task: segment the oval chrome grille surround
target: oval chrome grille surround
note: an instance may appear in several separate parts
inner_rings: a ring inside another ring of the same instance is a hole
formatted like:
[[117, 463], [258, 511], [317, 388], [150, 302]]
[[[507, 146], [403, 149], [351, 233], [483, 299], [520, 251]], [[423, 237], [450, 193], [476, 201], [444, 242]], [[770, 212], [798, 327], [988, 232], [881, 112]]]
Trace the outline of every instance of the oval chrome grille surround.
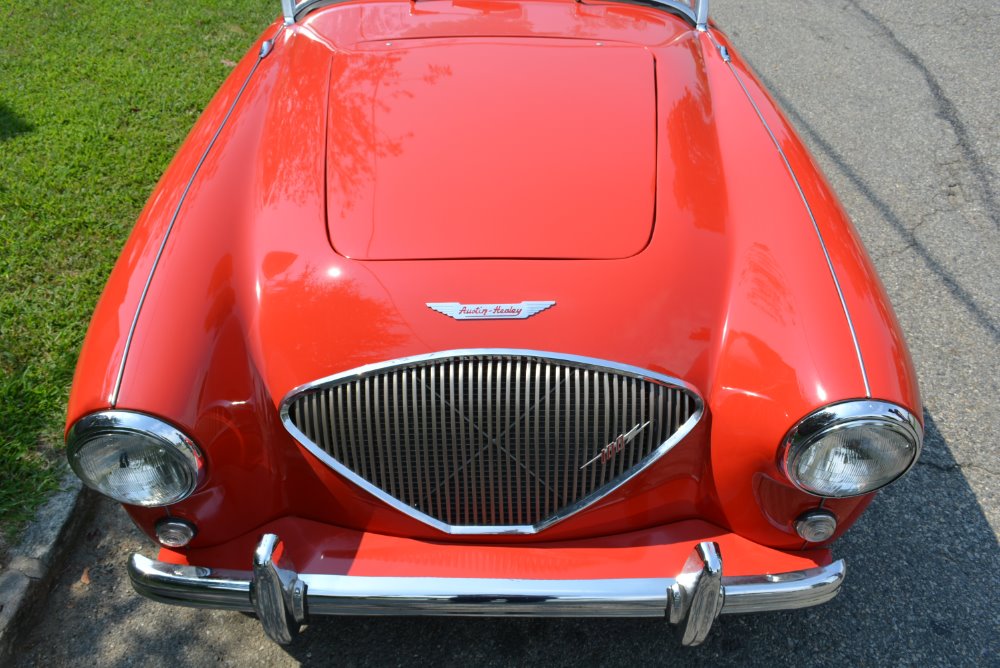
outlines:
[[281, 418], [291, 435], [334, 470], [397, 509], [444, 532], [454, 534], [535, 533], [579, 511], [618, 488], [672, 448], [691, 431], [703, 415], [703, 402], [695, 390], [685, 382], [633, 367], [600, 360], [546, 352], [486, 349], [449, 351], [366, 366], [295, 388], [281, 404]]

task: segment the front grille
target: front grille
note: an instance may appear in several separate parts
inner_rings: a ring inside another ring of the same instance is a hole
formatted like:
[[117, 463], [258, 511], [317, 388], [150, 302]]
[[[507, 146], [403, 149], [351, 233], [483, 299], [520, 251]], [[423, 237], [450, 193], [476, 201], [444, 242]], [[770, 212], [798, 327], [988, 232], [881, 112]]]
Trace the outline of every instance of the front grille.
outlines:
[[535, 531], [594, 501], [669, 449], [693, 427], [701, 415], [701, 399], [676, 381], [630, 368], [574, 357], [516, 351], [465, 351], [403, 360], [340, 375], [294, 392], [285, 402], [284, 417], [292, 434], [340, 471], [404, 511], [447, 530], [471, 529], [471, 533], [505, 532], [504, 527]]

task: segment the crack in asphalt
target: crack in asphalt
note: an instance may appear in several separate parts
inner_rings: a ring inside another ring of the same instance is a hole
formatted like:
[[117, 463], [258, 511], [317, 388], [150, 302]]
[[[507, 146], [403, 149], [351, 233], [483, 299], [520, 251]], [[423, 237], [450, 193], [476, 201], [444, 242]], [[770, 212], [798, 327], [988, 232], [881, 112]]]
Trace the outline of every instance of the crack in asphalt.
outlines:
[[920, 459], [915, 465], [932, 469], [946, 473], [953, 473], [957, 472], [964, 477], [963, 471], [970, 469], [979, 471], [996, 476], [1000, 476], [1000, 472], [991, 469], [987, 467], [976, 464], [968, 463], [954, 463], [944, 464], [933, 461], [927, 461]]
[[862, 6], [855, 0], [847, 0], [847, 4], [853, 7], [868, 21], [873, 24], [899, 55], [919, 72], [927, 85], [935, 104], [937, 116], [949, 124], [956, 136], [958, 147], [979, 186], [980, 193], [986, 206], [986, 215], [996, 228], [1000, 230], [1000, 207], [990, 179], [994, 176], [985, 161], [975, 149], [969, 132], [956, 106], [946, 94], [934, 75], [919, 56], [901, 41], [886, 23]]
[[[908, 233], [915, 238], [921, 229], [925, 227], [932, 216], [938, 216], [947, 213], [937, 208], [930, 208], [922, 213], [914, 224], [907, 228]], [[877, 258], [881, 260], [892, 258], [896, 258], [914, 249], [911, 244], [905, 244], [880, 253]], [[876, 259], [875, 253], [872, 253], [872, 258]]]

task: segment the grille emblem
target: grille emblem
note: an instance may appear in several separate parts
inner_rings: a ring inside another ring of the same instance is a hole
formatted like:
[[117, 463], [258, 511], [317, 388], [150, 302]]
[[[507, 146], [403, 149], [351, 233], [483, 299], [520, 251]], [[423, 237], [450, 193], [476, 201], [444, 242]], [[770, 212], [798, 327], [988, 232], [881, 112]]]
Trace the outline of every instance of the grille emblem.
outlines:
[[626, 433], [620, 435], [613, 441], [602, 448], [598, 455], [593, 458], [580, 467], [581, 470], [600, 460], [603, 466], [613, 460], [615, 456], [624, 450], [625, 446], [629, 444], [643, 431], [650, 426], [651, 421], [648, 421], [643, 424], [638, 424]]
[[442, 303], [427, 303], [427, 307], [457, 320], [517, 319], [526, 319], [538, 313], [555, 305], [556, 301], [525, 301], [520, 303], [464, 304], [456, 302]]

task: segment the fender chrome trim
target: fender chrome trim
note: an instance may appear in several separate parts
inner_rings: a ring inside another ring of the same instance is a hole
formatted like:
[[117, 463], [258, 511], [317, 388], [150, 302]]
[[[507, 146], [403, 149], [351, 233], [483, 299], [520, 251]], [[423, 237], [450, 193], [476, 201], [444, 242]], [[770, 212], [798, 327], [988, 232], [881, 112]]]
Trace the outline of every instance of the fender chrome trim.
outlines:
[[812, 208], [805, 194], [800, 182], [776, 136], [732, 61], [729, 51], [709, 32], [709, 38], [718, 50], [723, 60], [727, 65], [771, 140], [789, 175], [801, 199], [816, 234], [838, 296], [846, 319], [859, 365], [865, 391], [866, 398], [872, 398], [871, 388], [859, 341], [840, 281], [835, 270], [832, 259]]
[[188, 194], [204, 163], [262, 61], [270, 54], [278, 37], [285, 28], [284, 23], [277, 30], [273, 36], [262, 43], [257, 59], [237, 93], [190, 176], [178, 201], [159, 246], [139, 297], [126, 339], [114, 386], [109, 401], [109, 407], [113, 409], [117, 406], [127, 360], [140, 315], [157, 268], [175, 224]]
[[847, 572], [843, 559], [827, 566], [779, 574], [725, 577], [717, 544], [705, 541], [696, 546], [682, 572], [671, 577], [579, 580], [528, 580], [475, 578], [381, 577], [298, 573], [280, 566], [275, 558], [282, 541], [274, 534], [265, 534], [253, 554], [253, 571], [214, 572], [204, 567], [171, 565], [133, 553], [127, 569], [135, 591], [152, 600], [182, 606], [256, 612], [263, 621], [270, 637], [280, 643], [289, 642], [299, 622], [307, 621], [307, 615], [386, 615], [596, 617], [666, 617], [676, 628], [683, 644], [695, 645], [706, 637], [717, 615], [798, 609], [825, 603], [837, 595]]

